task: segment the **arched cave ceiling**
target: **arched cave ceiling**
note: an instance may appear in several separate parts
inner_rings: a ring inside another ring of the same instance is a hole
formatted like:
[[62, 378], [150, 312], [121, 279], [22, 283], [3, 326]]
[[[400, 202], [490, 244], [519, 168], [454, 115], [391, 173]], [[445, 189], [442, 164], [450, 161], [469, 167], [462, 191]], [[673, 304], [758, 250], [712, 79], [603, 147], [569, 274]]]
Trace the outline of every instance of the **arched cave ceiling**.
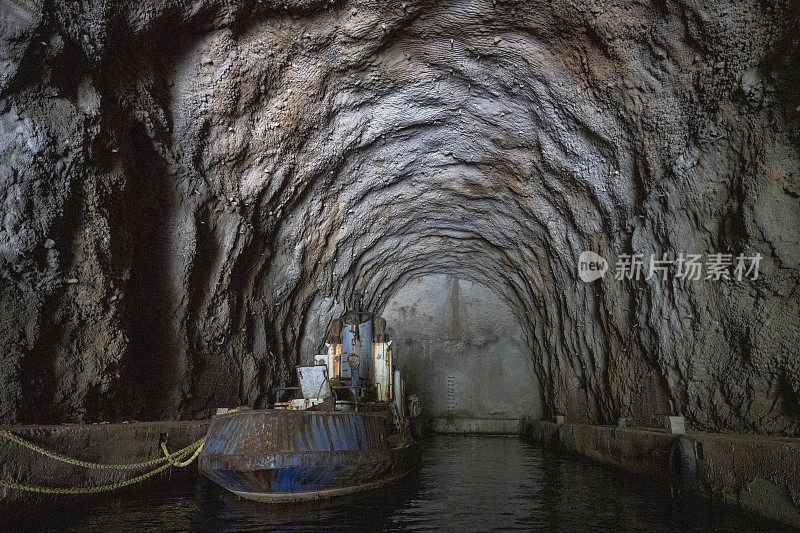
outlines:
[[[380, 309], [408, 279], [429, 273], [448, 273], [485, 284], [514, 308], [539, 373], [545, 410], [596, 423], [680, 411], [698, 428], [796, 434], [800, 428], [800, 298], [800, 207], [798, 7], [791, 1], [721, 0], [301, 2], [144, 1], [47, 4], [7, 0], [0, 4], [4, 57], [0, 79], [0, 198], [4, 198], [0, 239], [0, 341], [3, 351], [0, 421], [60, 421], [207, 416], [217, 405], [264, 404], [272, 387], [291, 378], [295, 363], [319, 347], [327, 320], [360, 292], [369, 308]], [[740, 253], [763, 255], [759, 280], [693, 282], [679, 279], [581, 282], [576, 275], [577, 256], [590, 249], [614, 263], [621, 254]]]

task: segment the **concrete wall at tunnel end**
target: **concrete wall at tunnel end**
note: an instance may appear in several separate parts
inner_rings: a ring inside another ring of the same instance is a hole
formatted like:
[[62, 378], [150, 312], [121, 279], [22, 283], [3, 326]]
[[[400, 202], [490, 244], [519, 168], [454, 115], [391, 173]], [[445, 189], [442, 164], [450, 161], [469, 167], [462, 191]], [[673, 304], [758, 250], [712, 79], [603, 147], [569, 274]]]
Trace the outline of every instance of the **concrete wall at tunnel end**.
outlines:
[[540, 418], [542, 413], [540, 389], [531, 353], [516, 317], [506, 302], [484, 285], [450, 275], [432, 274], [411, 279], [388, 300], [382, 311], [392, 340], [395, 366], [401, 370], [407, 382], [407, 390], [418, 394], [426, 414], [432, 418], [434, 430], [452, 432], [484, 432], [517, 433], [520, 419], [527, 417]]

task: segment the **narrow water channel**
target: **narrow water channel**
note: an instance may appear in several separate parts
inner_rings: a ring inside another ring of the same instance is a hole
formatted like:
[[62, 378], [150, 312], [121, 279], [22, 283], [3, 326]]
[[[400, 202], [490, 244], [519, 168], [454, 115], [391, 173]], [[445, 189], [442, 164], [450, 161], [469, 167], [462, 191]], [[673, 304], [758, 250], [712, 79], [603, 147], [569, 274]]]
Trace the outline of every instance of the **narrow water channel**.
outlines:
[[452, 531], [461, 533], [475, 531], [576, 531], [777, 530], [782, 526], [740, 511], [704, 501], [676, 502], [664, 488], [575, 456], [561, 456], [513, 437], [439, 436], [429, 439], [423, 447], [420, 470], [410, 479], [381, 490], [322, 503], [274, 507], [239, 500], [201, 478], [186, 486], [155, 489], [116, 496], [50, 512], [41, 508], [36, 521], [27, 520], [24, 527], [57, 531]]

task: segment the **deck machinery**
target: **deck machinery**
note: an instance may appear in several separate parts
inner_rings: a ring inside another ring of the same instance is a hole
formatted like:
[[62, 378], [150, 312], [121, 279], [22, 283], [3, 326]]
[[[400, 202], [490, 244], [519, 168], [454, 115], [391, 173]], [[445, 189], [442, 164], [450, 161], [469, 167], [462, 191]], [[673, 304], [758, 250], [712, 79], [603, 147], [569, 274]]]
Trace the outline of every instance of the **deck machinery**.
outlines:
[[[406, 403], [403, 381], [398, 370], [393, 370], [391, 342], [386, 341], [385, 320], [357, 309], [331, 321], [326, 344], [327, 353], [314, 356], [314, 365], [297, 367], [299, 386], [278, 388], [276, 401], [270, 409], [230, 411], [213, 417], [199, 461], [200, 470], [221, 486], [242, 497], [263, 502], [294, 502], [345, 494], [386, 484], [407, 474], [416, 463], [418, 447], [410, 432], [409, 413], [415, 417], [420, 411], [414, 396]], [[291, 391], [293, 398], [285, 399]]]

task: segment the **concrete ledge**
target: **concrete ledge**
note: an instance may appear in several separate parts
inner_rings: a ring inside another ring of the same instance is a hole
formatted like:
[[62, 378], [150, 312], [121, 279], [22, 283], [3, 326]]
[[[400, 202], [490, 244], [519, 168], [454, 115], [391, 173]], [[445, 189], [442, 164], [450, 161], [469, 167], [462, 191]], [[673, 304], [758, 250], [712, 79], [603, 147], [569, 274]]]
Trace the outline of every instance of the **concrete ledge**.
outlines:
[[485, 419], [463, 418], [436, 418], [431, 421], [431, 428], [433, 432], [440, 433], [494, 434], [511, 434], [516, 435], [520, 434], [523, 419]]
[[[149, 422], [122, 424], [74, 424], [43, 426], [8, 426], [0, 428], [11, 432], [48, 450], [86, 461], [105, 463], [134, 463], [161, 457], [160, 440], [163, 435], [170, 451], [178, 450], [204, 436], [207, 431], [209, 420], [180, 422]], [[113, 470], [88, 470], [45, 457], [16, 443], [0, 438], [0, 479], [31, 485], [62, 487], [101, 485], [117, 482], [144, 473], [148, 469], [123, 471]], [[6, 510], [44, 500], [75, 498], [70, 496], [51, 496], [8, 490], [0, 485], [0, 510]], [[184, 469], [169, 468], [163, 475], [175, 479], [197, 469], [188, 467]], [[152, 483], [156, 477], [143, 483]]]
[[[707, 433], [688, 431], [685, 437], [695, 446], [698, 469], [697, 479], [691, 490], [697, 494], [733, 504], [767, 517], [800, 527], [800, 439], [767, 437], [746, 435]], [[542, 421], [525, 421], [522, 434], [530, 439], [559, 447], [564, 450], [580, 454], [666, 484], [672, 484], [669, 471], [669, 449], [676, 436], [665, 431], [576, 424], [558, 424]]]

